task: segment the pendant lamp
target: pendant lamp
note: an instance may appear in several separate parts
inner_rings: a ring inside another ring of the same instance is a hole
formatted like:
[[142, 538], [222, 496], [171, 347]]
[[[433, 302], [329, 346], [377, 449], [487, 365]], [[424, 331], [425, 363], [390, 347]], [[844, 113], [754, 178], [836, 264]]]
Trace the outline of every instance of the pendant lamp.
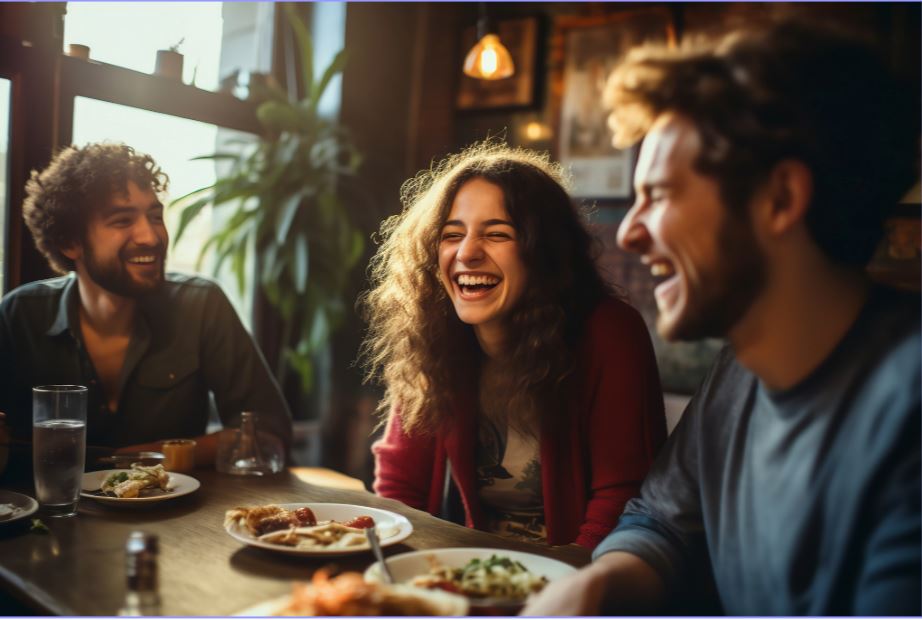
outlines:
[[477, 24], [477, 42], [466, 55], [462, 71], [467, 75], [476, 79], [493, 80], [508, 78], [514, 74], [514, 64], [508, 51], [500, 40], [495, 28], [491, 24], [487, 17], [485, 4], [481, 1], [479, 11], [479, 16]]

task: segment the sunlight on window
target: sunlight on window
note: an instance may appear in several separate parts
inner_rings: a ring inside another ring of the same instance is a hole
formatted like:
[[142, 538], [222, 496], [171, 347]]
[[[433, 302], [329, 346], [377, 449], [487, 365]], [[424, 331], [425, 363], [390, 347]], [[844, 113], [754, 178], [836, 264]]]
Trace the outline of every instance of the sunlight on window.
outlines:
[[8, 202], [8, 178], [10, 115], [11, 81], [0, 78], [0, 296], [5, 290], [5, 283], [4, 276], [6, 269], [6, 220], [9, 207]]
[[[73, 143], [77, 145], [100, 141], [123, 142], [140, 151], [151, 155], [170, 179], [168, 199], [177, 198], [216, 181], [216, 166], [211, 160], [190, 161], [193, 157], [209, 154], [217, 150], [228, 151], [242, 148], [226, 141], [254, 138], [249, 134], [226, 129], [209, 124], [83, 97], [76, 97], [74, 109]], [[199, 272], [211, 276], [211, 265], [208, 261], [197, 271], [196, 264], [199, 252], [214, 226], [214, 214], [211, 209], [205, 209], [184, 234], [179, 245], [171, 238], [167, 270], [191, 273]], [[250, 291], [240, 292], [233, 277], [225, 270], [218, 278], [246, 326], [250, 327], [252, 296]], [[167, 212], [167, 228], [174, 235], [178, 223], [179, 209], [169, 208]]]
[[179, 44], [178, 51], [184, 55], [183, 82], [214, 91], [218, 86], [223, 23], [222, 2], [67, 2], [65, 21], [64, 46], [74, 43], [90, 46], [90, 59], [148, 73], [154, 71], [157, 50], [166, 49]]

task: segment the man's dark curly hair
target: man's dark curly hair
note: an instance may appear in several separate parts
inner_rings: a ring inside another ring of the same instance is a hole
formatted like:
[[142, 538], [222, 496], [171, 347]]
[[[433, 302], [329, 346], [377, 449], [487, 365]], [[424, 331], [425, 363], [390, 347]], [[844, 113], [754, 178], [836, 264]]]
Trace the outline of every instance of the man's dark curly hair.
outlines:
[[742, 210], [778, 163], [787, 158], [802, 161], [813, 173], [813, 199], [805, 218], [812, 237], [828, 257], [841, 264], [858, 267], [867, 264], [882, 234], [882, 225], [887, 207], [894, 205], [918, 177], [919, 105], [918, 93], [896, 82], [867, 43], [846, 32], [797, 21], [783, 21], [757, 31], [733, 33], [720, 42], [691, 45], [679, 50], [640, 48], [632, 52], [611, 77], [606, 94], [617, 144], [623, 147], [642, 138], [658, 115], [671, 111], [690, 118], [700, 133], [702, 145], [695, 169], [716, 179], [728, 208]]
[[23, 216], [38, 248], [56, 272], [67, 273], [75, 268], [74, 262], [61, 251], [84, 241], [88, 217], [92, 210], [101, 207], [116, 193], [126, 192], [129, 180], [143, 189], [149, 189], [158, 194], [167, 190], [168, 178], [149, 155], [138, 153], [131, 147], [123, 144], [97, 143], [80, 147], [72, 146], [66, 147], [56, 154], [49, 165], [42, 171], [33, 171], [26, 185], [26, 197], [23, 207]]

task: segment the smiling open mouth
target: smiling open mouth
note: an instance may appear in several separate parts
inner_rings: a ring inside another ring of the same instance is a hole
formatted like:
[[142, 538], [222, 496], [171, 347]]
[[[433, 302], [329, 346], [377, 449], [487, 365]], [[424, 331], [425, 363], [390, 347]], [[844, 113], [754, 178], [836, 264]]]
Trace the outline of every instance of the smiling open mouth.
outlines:
[[134, 264], [142, 264], [140, 265], [150, 264], [154, 263], [157, 259], [157, 255], [143, 255], [129, 258], [127, 262]]
[[473, 295], [486, 292], [494, 288], [500, 283], [501, 279], [495, 276], [489, 275], [482, 275], [460, 274], [455, 276], [455, 280], [464, 295]]

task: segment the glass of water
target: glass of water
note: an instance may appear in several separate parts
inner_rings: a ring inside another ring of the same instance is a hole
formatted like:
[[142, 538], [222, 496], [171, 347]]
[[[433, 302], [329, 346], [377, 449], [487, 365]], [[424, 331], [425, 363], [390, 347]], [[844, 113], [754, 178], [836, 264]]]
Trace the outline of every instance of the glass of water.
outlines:
[[33, 387], [33, 463], [36, 498], [47, 516], [56, 517], [75, 516], [85, 464], [87, 399], [87, 387], [74, 385], [46, 385]]

